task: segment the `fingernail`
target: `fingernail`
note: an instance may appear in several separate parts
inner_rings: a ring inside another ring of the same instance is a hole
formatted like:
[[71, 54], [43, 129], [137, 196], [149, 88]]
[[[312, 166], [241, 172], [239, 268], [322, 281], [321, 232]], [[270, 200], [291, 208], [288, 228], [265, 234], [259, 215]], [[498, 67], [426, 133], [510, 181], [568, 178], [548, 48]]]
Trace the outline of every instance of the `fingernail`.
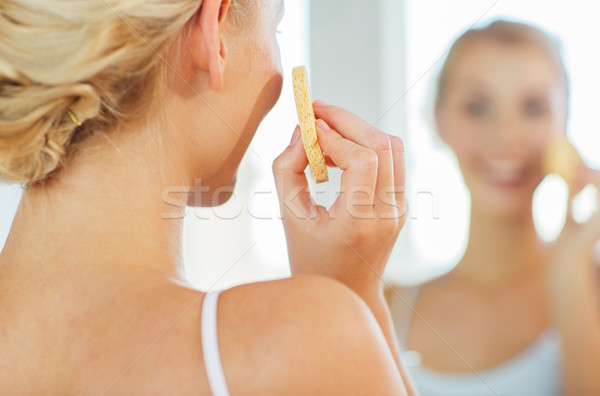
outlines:
[[321, 108], [319, 107], [324, 107], [329, 106], [324, 101], [320, 100], [316, 100], [313, 104], [314, 108], [315, 107]]
[[295, 145], [298, 140], [300, 135], [299, 130], [299, 126], [297, 126], [294, 131], [292, 135], [292, 137], [289, 145], [290, 147]]
[[325, 130], [331, 130], [331, 129], [328, 124], [324, 121], [320, 119], [318, 120], [317, 121], [317, 127], [322, 129]]

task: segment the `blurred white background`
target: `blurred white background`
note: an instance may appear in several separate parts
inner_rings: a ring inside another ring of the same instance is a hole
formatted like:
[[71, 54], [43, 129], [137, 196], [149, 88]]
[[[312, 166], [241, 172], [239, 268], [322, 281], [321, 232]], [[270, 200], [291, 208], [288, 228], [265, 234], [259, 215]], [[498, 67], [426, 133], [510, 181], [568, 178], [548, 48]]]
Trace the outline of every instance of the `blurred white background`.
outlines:
[[[184, 255], [188, 279], [199, 289], [220, 288], [250, 281], [283, 277], [289, 274], [285, 243], [271, 170], [271, 162], [287, 145], [296, 122], [290, 75], [292, 67], [307, 63], [311, 77], [314, 97], [350, 109], [385, 131], [403, 137], [407, 148], [409, 218], [391, 258], [386, 275], [389, 281], [405, 284], [415, 283], [452, 269], [463, 252], [467, 233], [469, 199], [453, 157], [436, 137], [430, 117], [434, 82], [449, 46], [458, 35], [473, 25], [485, 23], [496, 17], [505, 17], [534, 23], [559, 38], [563, 44], [565, 60], [571, 79], [571, 116], [568, 135], [590, 166], [600, 167], [600, 135], [594, 122], [599, 85], [600, 58], [593, 38], [600, 37], [600, 26], [596, 21], [600, 3], [587, 0], [559, 1], [522, 0], [376, 0], [367, 2], [360, 0], [286, 0], [286, 17], [280, 25], [280, 43], [285, 79], [281, 100], [262, 124], [240, 169], [235, 197], [223, 207], [208, 209], [188, 209], [184, 228]], [[0, 185], [0, 248], [3, 244], [20, 198], [20, 187]], [[334, 175], [334, 182], [320, 187], [319, 201], [329, 202], [335, 194], [336, 182]]]

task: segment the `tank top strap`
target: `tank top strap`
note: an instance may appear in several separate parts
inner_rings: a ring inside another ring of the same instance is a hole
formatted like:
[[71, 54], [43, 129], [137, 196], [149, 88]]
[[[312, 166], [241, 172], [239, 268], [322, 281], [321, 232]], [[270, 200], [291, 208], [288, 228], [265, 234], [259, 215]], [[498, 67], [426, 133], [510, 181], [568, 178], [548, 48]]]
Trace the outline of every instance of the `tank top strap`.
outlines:
[[211, 392], [213, 396], [229, 396], [229, 392], [222, 364], [218, 342], [217, 323], [217, 312], [218, 300], [221, 290], [210, 292], [206, 294], [202, 305], [201, 326], [201, 337], [204, 362]]

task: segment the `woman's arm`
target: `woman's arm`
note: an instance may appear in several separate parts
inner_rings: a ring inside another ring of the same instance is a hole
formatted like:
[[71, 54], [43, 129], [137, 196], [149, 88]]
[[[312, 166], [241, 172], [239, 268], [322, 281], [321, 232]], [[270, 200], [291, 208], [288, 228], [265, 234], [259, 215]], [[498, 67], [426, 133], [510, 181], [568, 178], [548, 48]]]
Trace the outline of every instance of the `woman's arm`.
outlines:
[[600, 394], [600, 311], [598, 303], [596, 289], [598, 284], [596, 276], [593, 278], [589, 276], [579, 276], [578, 286], [557, 296], [553, 304], [557, 327], [561, 341], [561, 346], [566, 394], [575, 396], [580, 395], [595, 395]]
[[392, 353], [397, 367], [400, 373], [406, 387], [409, 396], [417, 395], [416, 387], [409, 375], [407, 370], [400, 357], [400, 350], [396, 336], [395, 328], [389, 308], [382, 291], [377, 296], [373, 296], [372, 301], [368, 302], [367, 303], [380, 326]]
[[[569, 213], [565, 226], [561, 235], [551, 248], [549, 259], [551, 303], [558, 332], [560, 336], [566, 394], [575, 396], [582, 395], [600, 394], [600, 306], [598, 296], [599, 279], [598, 271], [593, 261], [594, 246], [600, 237], [600, 210], [585, 224], [577, 224]], [[586, 183], [600, 180], [597, 173], [585, 168], [580, 176]]]

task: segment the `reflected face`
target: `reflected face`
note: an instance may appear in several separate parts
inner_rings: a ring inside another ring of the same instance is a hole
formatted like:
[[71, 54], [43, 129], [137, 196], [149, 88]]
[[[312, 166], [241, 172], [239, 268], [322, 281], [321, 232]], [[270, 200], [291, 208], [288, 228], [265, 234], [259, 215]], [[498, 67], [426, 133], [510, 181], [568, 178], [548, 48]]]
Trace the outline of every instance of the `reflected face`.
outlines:
[[212, 108], [219, 118], [214, 121], [220, 126], [203, 139], [202, 144], [214, 146], [211, 161], [202, 163], [202, 172], [209, 175], [201, 181], [202, 190], [197, 189], [188, 203], [193, 206], [213, 206], [222, 204], [230, 198], [234, 186], [237, 169], [258, 127], [266, 115], [276, 103], [281, 93], [283, 79], [279, 48], [277, 40], [277, 27], [284, 14], [284, 0], [267, 0], [249, 1], [243, 0], [243, 15], [241, 22], [231, 21], [226, 25], [223, 33], [227, 52], [223, 88], [210, 99]]
[[554, 133], [565, 133], [567, 108], [565, 86], [558, 67], [542, 49], [533, 44], [507, 44], [487, 39], [473, 39], [457, 49], [449, 64], [445, 94], [436, 111], [439, 134], [454, 151], [457, 157], [466, 183], [470, 190], [473, 204], [498, 213], [506, 214], [530, 210], [532, 195], [544, 176], [542, 165], [543, 151]]

